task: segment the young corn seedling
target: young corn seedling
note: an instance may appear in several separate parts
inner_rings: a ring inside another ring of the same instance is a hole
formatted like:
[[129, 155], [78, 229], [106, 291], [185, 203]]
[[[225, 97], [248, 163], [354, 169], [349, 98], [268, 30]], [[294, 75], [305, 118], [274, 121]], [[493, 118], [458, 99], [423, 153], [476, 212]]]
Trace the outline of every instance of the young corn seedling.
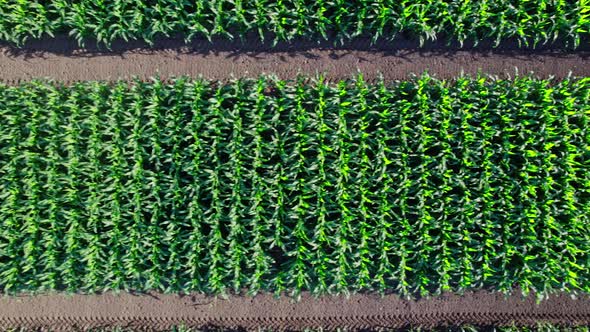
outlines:
[[128, 239], [124, 239], [125, 229], [124, 201], [126, 198], [124, 178], [128, 164], [124, 155], [124, 134], [121, 122], [123, 121], [123, 108], [125, 104], [126, 84], [118, 83], [112, 89], [111, 94], [107, 101], [109, 111], [105, 112], [105, 124], [102, 135], [109, 138], [104, 143], [105, 158], [108, 162], [108, 173], [105, 177], [105, 188], [104, 193], [105, 197], [101, 208], [107, 230], [105, 236], [106, 240], [106, 248], [109, 248], [105, 278], [107, 282], [106, 289], [121, 289], [127, 283], [125, 269], [123, 263]]
[[358, 226], [355, 229], [355, 239], [356, 244], [353, 267], [356, 272], [356, 283], [355, 288], [362, 289], [372, 288], [372, 278], [373, 272], [371, 267], [373, 259], [374, 246], [371, 240], [371, 231], [375, 228], [374, 219], [370, 206], [373, 203], [370, 190], [371, 174], [372, 163], [369, 156], [369, 150], [373, 150], [369, 143], [374, 139], [369, 131], [369, 108], [367, 100], [367, 96], [369, 92], [368, 88], [363, 79], [362, 75], [358, 74], [355, 88], [356, 92], [354, 103], [357, 107], [356, 111], [360, 116], [354, 125], [355, 129], [354, 135], [357, 141], [357, 150], [358, 170], [353, 178], [353, 182], [357, 185], [354, 191], [357, 193], [354, 206], [357, 211], [355, 222]]
[[251, 180], [250, 207], [248, 211], [250, 220], [249, 231], [252, 235], [252, 258], [248, 264], [249, 271], [253, 271], [252, 276], [248, 281], [252, 293], [256, 293], [265, 286], [273, 264], [273, 260], [265, 249], [269, 245], [270, 232], [273, 225], [267, 211], [272, 208], [273, 204], [271, 191], [278, 190], [274, 186], [270, 186], [268, 181], [264, 176], [268, 168], [269, 152], [273, 149], [263, 136], [269, 130], [268, 119], [269, 112], [274, 111], [270, 106], [264, 92], [268, 86], [266, 80], [262, 77], [256, 81], [255, 91], [250, 95], [255, 104], [254, 109], [248, 130], [248, 135], [253, 137], [249, 150], [253, 151], [251, 169], [249, 176]]
[[[24, 112], [21, 112], [18, 106], [19, 98], [19, 91], [2, 86], [1, 103], [0, 111], [4, 119], [1, 135], [2, 144], [0, 150], [2, 163], [0, 169], [3, 189], [1, 195], [0, 214], [2, 218], [1, 251], [4, 264], [0, 267], [0, 275], [3, 291], [7, 293], [14, 293], [22, 288], [22, 266], [21, 235], [20, 229], [23, 222], [18, 213], [23, 192], [20, 180], [22, 173], [21, 159], [22, 153], [20, 145], [24, 139], [22, 128], [25, 124]], [[4, 122], [8, 125], [4, 127]]]
[[246, 171], [243, 166], [244, 162], [244, 127], [242, 119], [242, 111], [245, 109], [252, 109], [252, 105], [246, 100], [246, 96], [244, 82], [240, 80], [232, 84], [231, 108], [227, 110], [224, 119], [231, 128], [231, 134], [229, 141], [225, 147], [229, 155], [229, 165], [231, 168], [227, 173], [227, 177], [228, 185], [232, 188], [228, 202], [229, 206], [228, 216], [229, 220], [228, 242], [229, 241], [227, 258], [228, 266], [228, 280], [232, 280], [232, 284], [234, 292], [239, 292], [244, 282], [243, 278], [246, 273], [243, 273], [246, 257], [249, 253], [244, 244], [248, 242], [246, 230], [244, 223], [242, 222], [245, 218], [244, 211], [246, 207], [244, 196], [248, 196], [244, 179]]
[[123, 121], [131, 130], [128, 140], [130, 154], [129, 159], [130, 164], [127, 171], [128, 183], [124, 186], [128, 188], [133, 188], [131, 193], [125, 199], [124, 211], [128, 212], [125, 227], [129, 230], [128, 243], [123, 260], [126, 271], [126, 277], [129, 287], [144, 287], [145, 283], [145, 261], [142, 256], [143, 254], [149, 252], [144, 249], [145, 243], [144, 237], [147, 231], [147, 221], [144, 217], [144, 210], [147, 205], [145, 201], [146, 194], [145, 194], [148, 184], [145, 174], [146, 154], [147, 152], [143, 145], [143, 139], [145, 128], [146, 117], [143, 112], [147, 101], [143, 99], [143, 94], [150, 94], [142, 82], [136, 82], [128, 92], [131, 100], [127, 106], [130, 109], [124, 113], [125, 117]]
[[46, 125], [41, 134], [48, 137], [47, 142], [46, 156], [47, 160], [43, 176], [44, 180], [43, 190], [47, 193], [41, 204], [41, 209], [46, 211], [45, 217], [42, 221], [43, 236], [41, 241], [43, 244], [41, 260], [46, 272], [40, 280], [41, 284], [40, 288], [50, 290], [62, 288], [60, 271], [59, 269], [63, 244], [63, 236], [64, 228], [61, 222], [60, 193], [62, 187], [59, 182], [61, 175], [58, 170], [61, 161], [60, 152], [60, 148], [62, 140], [62, 135], [60, 126], [63, 125], [63, 109], [64, 95], [63, 91], [53, 86], [47, 86], [40, 92], [44, 93], [47, 99], [47, 106], [43, 113], [47, 120]]
[[213, 97], [212, 95], [208, 101], [207, 112], [207, 121], [210, 127], [202, 133], [209, 139], [207, 156], [210, 161], [204, 171], [208, 176], [204, 183], [206, 186], [206, 191], [210, 193], [210, 202], [207, 208], [204, 212], [205, 220], [209, 229], [207, 245], [209, 249], [207, 256], [208, 272], [207, 276], [208, 280], [207, 287], [215, 292], [223, 292], [228, 286], [223, 278], [228, 274], [226, 265], [229, 264], [224, 257], [222, 250], [227, 244], [227, 240], [222, 232], [222, 228], [225, 220], [223, 189], [223, 185], [221, 177], [223, 174], [223, 166], [220, 157], [224, 147], [222, 144], [223, 115], [221, 106], [228, 97], [228, 95], [224, 87], [216, 87]]
[[203, 291], [205, 287], [205, 248], [206, 240], [204, 232], [205, 220], [204, 210], [201, 204], [205, 191], [203, 187], [203, 176], [202, 171], [205, 167], [204, 148], [201, 133], [204, 129], [206, 106], [205, 94], [209, 92], [209, 87], [204, 81], [197, 81], [187, 88], [190, 104], [189, 103], [191, 117], [185, 135], [190, 138], [189, 152], [186, 157], [184, 169], [192, 180], [187, 183], [183, 198], [188, 199], [188, 210], [186, 216], [186, 223], [190, 225], [188, 238], [182, 251], [185, 255], [180, 258], [186, 264], [182, 267], [185, 275], [186, 282], [182, 288], [193, 291]]
[[171, 107], [164, 115], [164, 133], [161, 134], [164, 153], [162, 158], [163, 168], [167, 170], [164, 174], [165, 182], [163, 192], [164, 210], [168, 220], [163, 223], [163, 244], [166, 258], [164, 272], [164, 277], [166, 290], [176, 292], [182, 289], [182, 281], [181, 275], [182, 268], [181, 257], [185, 252], [182, 248], [182, 244], [187, 237], [181, 230], [191, 228], [186, 221], [186, 205], [185, 186], [181, 172], [183, 171], [184, 157], [181, 150], [181, 146], [185, 138], [183, 130], [187, 125], [187, 114], [190, 110], [189, 99], [185, 97], [187, 93], [187, 78], [181, 78], [174, 82], [167, 100]]
[[89, 109], [83, 109], [88, 116], [83, 123], [84, 131], [89, 132], [89, 137], [86, 163], [80, 168], [83, 168], [88, 177], [88, 187], [84, 204], [87, 209], [86, 214], [88, 218], [86, 222], [86, 239], [88, 246], [81, 251], [82, 256], [82, 260], [85, 264], [85, 278], [83, 282], [84, 286], [91, 290], [96, 289], [100, 287], [100, 282], [105, 278], [101, 275], [107, 270], [103, 263], [106, 258], [102, 247], [103, 243], [102, 237], [105, 233], [103, 225], [104, 220], [101, 209], [103, 194], [102, 188], [103, 170], [100, 162], [103, 145], [101, 139], [102, 122], [100, 115], [105, 109], [105, 87], [99, 83], [94, 83], [89, 86], [89, 90], [87, 95], [90, 100], [87, 104]]

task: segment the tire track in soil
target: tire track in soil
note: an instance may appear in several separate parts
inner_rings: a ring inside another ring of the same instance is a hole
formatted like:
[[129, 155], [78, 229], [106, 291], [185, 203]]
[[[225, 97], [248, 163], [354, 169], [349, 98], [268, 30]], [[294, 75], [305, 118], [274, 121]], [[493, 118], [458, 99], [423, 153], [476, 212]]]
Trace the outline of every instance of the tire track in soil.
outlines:
[[110, 50], [93, 46], [82, 49], [73, 41], [64, 36], [29, 42], [22, 49], [0, 43], [0, 80], [6, 84], [16, 84], [34, 79], [47, 78], [66, 83], [91, 80], [129, 80], [136, 77], [143, 81], [155, 76], [167, 79], [183, 75], [223, 81], [230, 78], [255, 77], [264, 74], [273, 74], [282, 79], [291, 79], [300, 74], [311, 77], [321, 73], [330, 81], [353, 78], [360, 70], [367, 81], [375, 81], [381, 74], [386, 81], [407, 79], [412, 74], [420, 74], [426, 71], [439, 78], [453, 78], [463, 73], [473, 75], [479, 71], [503, 78], [532, 73], [536, 76], [544, 78], [551, 76], [561, 79], [567, 77], [570, 73], [574, 76], [590, 76], [590, 46], [586, 45], [576, 51], [558, 50], [547, 47], [535, 49], [520, 48], [508, 42], [497, 49], [485, 44], [475, 47], [431, 43], [419, 48], [415, 42], [404, 40], [371, 44], [369, 39], [359, 39], [340, 46], [324, 42], [301, 41], [297, 43], [283, 43], [273, 46], [253, 40], [244, 42], [219, 40], [213, 42], [198, 40], [186, 45], [181, 39], [175, 38], [159, 40], [151, 48], [141, 42], [115, 42]]
[[225, 298], [216, 298], [203, 295], [179, 295], [152, 293], [143, 294], [107, 293], [96, 295], [78, 295], [50, 294], [30, 296], [5, 296], [0, 299], [0, 329], [21, 328], [60, 330], [85, 329], [104, 327], [128, 327], [151, 330], [163, 330], [175, 325], [183, 324], [188, 327], [257, 330], [261, 329], [284, 330], [300, 330], [308, 328], [338, 329], [366, 329], [420, 327], [431, 328], [445, 326], [469, 325], [488, 326], [506, 326], [514, 324], [521, 326], [534, 326], [542, 322], [570, 326], [590, 324], [590, 296], [584, 296], [573, 300], [568, 294], [555, 294], [537, 304], [533, 295], [523, 298], [520, 294], [506, 297], [502, 294], [483, 291], [467, 292], [463, 296], [447, 294], [430, 299], [404, 300], [393, 295], [355, 294], [349, 297], [327, 296], [316, 298], [307, 293], [303, 294], [299, 302], [285, 296], [278, 298], [265, 293], [253, 297], [232, 295]]

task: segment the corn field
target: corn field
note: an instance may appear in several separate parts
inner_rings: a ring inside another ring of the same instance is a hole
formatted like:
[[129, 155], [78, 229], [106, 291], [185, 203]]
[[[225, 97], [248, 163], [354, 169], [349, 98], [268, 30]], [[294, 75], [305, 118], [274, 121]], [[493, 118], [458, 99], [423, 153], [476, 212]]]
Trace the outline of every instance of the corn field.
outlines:
[[378, 38], [392, 39], [398, 35], [409, 36], [424, 41], [442, 38], [461, 42], [468, 41], [492, 40], [497, 44], [506, 39], [516, 39], [521, 43], [535, 45], [561, 39], [567, 40], [575, 47], [590, 34], [590, 0], [483, 0], [479, 1], [447, 0], [265, 0], [244, 1], [240, 0], [47, 0], [0, 0], [0, 39], [20, 44], [30, 38], [40, 38], [45, 34], [67, 33], [83, 44], [84, 39], [93, 39], [108, 45], [115, 39], [141, 39], [151, 43], [157, 37], [180, 33], [188, 40], [206, 37], [240, 38], [251, 32], [263, 38], [270, 35], [275, 42], [300, 37], [328, 39], [328, 35], [335, 34], [337, 40], [343, 41], [363, 34]]
[[590, 79], [543, 80], [526, 77], [504, 80], [477, 77], [443, 81], [424, 75], [407, 81], [367, 84], [362, 77], [329, 85], [319, 77], [315, 82], [245, 79], [224, 83], [179, 78], [170, 82], [85, 82], [66, 87], [56, 83], [36, 81], [13, 87], [0, 85], [0, 288], [5, 292], [57, 290], [92, 292], [107, 290], [159, 290], [169, 292], [295, 292], [308, 290], [317, 294], [369, 290], [425, 295], [482, 288], [509, 291], [515, 286], [544, 295], [555, 290], [590, 293]]

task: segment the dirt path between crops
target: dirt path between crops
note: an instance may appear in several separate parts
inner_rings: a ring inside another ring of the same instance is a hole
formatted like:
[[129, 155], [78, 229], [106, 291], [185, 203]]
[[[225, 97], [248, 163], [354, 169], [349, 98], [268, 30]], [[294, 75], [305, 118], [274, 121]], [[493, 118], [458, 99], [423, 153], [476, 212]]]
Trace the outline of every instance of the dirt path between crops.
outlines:
[[432, 299], [409, 301], [390, 295], [383, 297], [376, 295], [352, 295], [348, 298], [342, 297], [322, 297], [318, 299], [304, 293], [299, 303], [288, 297], [275, 298], [267, 294], [258, 295], [254, 297], [232, 296], [225, 299], [208, 297], [201, 295], [166, 295], [155, 293], [141, 295], [108, 293], [100, 295], [43, 295], [0, 298], [0, 326], [4, 329], [15, 327], [56, 330], [81, 329], [117, 326], [159, 330], [182, 324], [186, 326], [199, 328], [212, 327], [246, 330], [262, 329], [297, 330], [308, 328], [333, 329], [337, 328], [356, 329], [401, 328], [412, 326], [430, 327], [466, 324], [484, 326], [498, 326], [513, 325], [532, 326], [544, 322], [562, 325], [590, 325], [590, 297], [583, 297], [575, 300], [566, 295], [555, 295], [537, 304], [532, 296], [523, 299], [520, 295], [506, 298], [500, 294], [480, 291], [462, 296], [446, 295]]
[[516, 45], [504, 45], [500, 49], [484, 45], [476, 47], [462, 47], [440, 43], [432, 43], [420, 48], [415, 42], [403, 40], [373, 44], [367, 39], [361, 39], [340, 46], [325, 42], [320, 43], [301, 41], [295, 44], [283, 43], [274, 46], [256, 41], [196, 41], [186, 45], [180, 38], [160, 40], [151, 48], [140, 42], [115, 42], [110, 51], [94, 46], [81, 50], [74, 41], [63, 36], [52, 39], [46, 39], [28, 43], [22, 49], [0, 43], [0, 81], [11, 85], [37, 78], [48, 78], [68, 83], [87, 80], [126, 80], [136, 77], [143, 80], [159, 75], [163, 79], [184, 75], [214, 80], [226, 80], [232, 77], [256, 77], [262, 74], [273, 74], [282, 79], [291, 79], [300, 74], [311, 76], [323, 73], [328, 80], [349, 79], [360, 71], [369, 82], [382, 75], [385, 80], [406, 79], [412, 74], [419, 74], [426, 71], [440, 78], [453, 78], [462, 73], [475, 74], [479, 71], [501, 77], [512, 77], [516, 75], [533, 73], [537, 76], [545, 78], [551, 76], [563, 78], [571, 74], [575, 76], [590, 76], [590, 43], [575, 51], [556, 50], [548, 47], [533, 50], [520, 48]]

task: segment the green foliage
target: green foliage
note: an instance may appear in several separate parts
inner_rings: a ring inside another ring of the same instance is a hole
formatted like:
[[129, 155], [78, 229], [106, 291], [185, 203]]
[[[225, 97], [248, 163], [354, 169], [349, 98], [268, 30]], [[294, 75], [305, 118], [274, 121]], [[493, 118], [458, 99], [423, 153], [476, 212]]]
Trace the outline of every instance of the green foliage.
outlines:
[[590, 34], [590, 0], [569, 1], [559, 0], [489, 0], [475, 1], [453, 0], [298, 0], [292, 1], [270, 0], [193, 0], [53, 0], [49, 1], [1, 0], [0, 5], [0, 39], [20, 44], [31, 38], [39, 38], [46, 34], [67, 33], [82, 43], [84, 39], [91, 38], [108, 45], [115, 39], [141, 39], [151, 43], [158, 36], [168, 36], [179, 33], [188, 40], [198, 37], [242, 38], [251, 31], [263, 38], [270, 36], [276, 41], [303, 37], [328, 39], [328, 34], [334, 33], [340, 41], [364, 34], [377, 38], [391, 39], [400, 34], [412, 36], [422, 42], [443, 37], [461, 42], [489, 39], [498, 43], [511, 37], [527, 45], [550, 42], [562, 37], [576, 46]]
[[339, 293], [361, 290], [427, 295], [485, 287], [509, 292], [514, 286], [543, 295], [555, 290], [590, 293], [590, 79], [570, 79], [558, 82], [528, 78], [493, 80], [481, 77], [442, 81], [426, 76], [407, 81], [369, 85], [361, 78], [332, 85], [321, 79], [314, 83], [280, 81], [266, 78], [219, 83], [181, 78], [168, 83], [160, 81], [107, 84], [91, 82], [65, 87], [53, 83], [33, 82], [14, 87], [0, 86], [0, 265], [0, 287], [6, 292], [53, 290], [94, 291], [127, 289], [217, 293], [248, 291]]

